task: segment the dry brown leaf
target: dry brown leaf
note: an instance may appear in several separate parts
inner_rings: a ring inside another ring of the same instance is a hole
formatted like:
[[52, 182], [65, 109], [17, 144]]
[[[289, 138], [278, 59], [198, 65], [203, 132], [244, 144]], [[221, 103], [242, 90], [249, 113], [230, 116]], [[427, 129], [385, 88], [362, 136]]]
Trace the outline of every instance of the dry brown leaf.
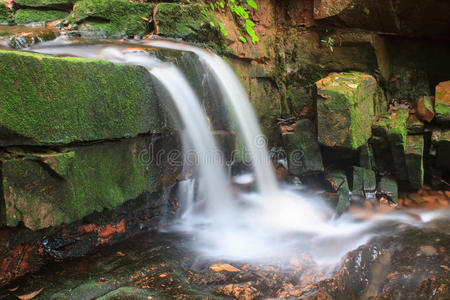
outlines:
[[22, 300], [29, 300], [34, 298], [39, 294], [42, 292], [43, 288], [40, 289], [29, 294], [23, 295], [17, 295], [17, 299], [18, 298]]
[[127, 255], [122, 252], [118, 251], [117, 253], [116, 251], [116, 255], [122, 257], [126, 256]]
[[228, 264], [216, 264], [211, 266], [210, 265], [210, 269], [216, 272], [224, 271], [231, 272], [240, 272], [240, 270]]
[[17, 291], [19, 287], [17, 285], [17, 287], [9, 289], [7, 290], [11, 292]]

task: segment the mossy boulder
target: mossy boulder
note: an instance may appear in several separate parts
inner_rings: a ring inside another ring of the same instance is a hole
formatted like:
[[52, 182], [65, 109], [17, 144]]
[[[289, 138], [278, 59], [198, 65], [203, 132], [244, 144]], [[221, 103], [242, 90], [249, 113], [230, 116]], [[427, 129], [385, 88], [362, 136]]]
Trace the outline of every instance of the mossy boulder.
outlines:
[[441, 82], [436, 88], [435, 102], [435, 106], [436, 118], [438, 122], [450, 122], [450, 81], [444, 81], [446, 82]]
[[138, 36], [142, 36], [148, 32], [148, 22], [142, 18], [152, 19], [154, 4], [150, 3], [138, 3], [125, 0], [82, 0], [76, 2], [74, 6], [74, 10], [71, 16], [67, 18], [67, 22], [73, 24], [79, 24], [78, 28], [78, 32], [83, 36], [101, 38], [119, 38], [124, 36], [129, 37]]
[[318, 141], [323, 145], [331, 147], [337, 147], [355, 150], [366, 143], [372, 134], [371, 129], [371, 125], [375, 118], [375, 104], [374, 99], [377, 95], [377, 91], [378, 87], [377, 82], [373, 76], [356, 72], [350, 73], [333, 73], [326, 77], [316, 82], [318, 96], [317, 99], [317, 109]]
[[[153, 147], [151, 137], [139, 137], [112, 142], [106, 142], [94, 144], [88, 146], [70, 147], [55, 153], [41, 153], [25, 154], [21, 153], [2, 157], [2, 198], [5, 202], [1, 207], [5, 207], [3, 224], [9, 226], [16, 226], [22, 221], [27, 228], [35, 230], [72, 222], [80, 219], [96, 211], [114, 208], [125, 202], [136, 198], [146, 192], [153, 192], [164, 186], [172, 184], [181, 168], [172, 168], [152, 159], [149, 147]], [[178, 144], [174, 140], [155, 150], [167, 153], [178, 148]]]
[[419, 189], [423, 186], [424, 178], [423, 156], [424, 152], [424, 137], [420, 135], [412, 135], [407, 137], [406, 160], [406, 169], [407, 167], [409, 186], [413, 189]]
[[15, 3], [21, 7], [26, 7], [45, 8], [72, 8], [73, 3], [77, 0], [14, 0]]
[[44, 24], [47, 22], [63, 19], [68, 16], [68, 12], [56, 10], [47, 10], [25, 9], [21, 9], [16, 12], [15, 17], [15, 23], [20, 24], [24, 24], [35, 23]]
[[398, 201], [398, 185], [396, 180], [392, 177], [388, 176], [383, 176], [380, 180], [377, 188], [379, 195], [390, 200], [397, 205]]
[[352, 195], [370, 199], [370, 198], [374, 198], [376, 190], [377, 185], [375, 172], [371, 170], [359, 167], [353, 166], [353, 178]]
[[10, 23], [12, 19], [12, 11], [6, 6], [6, 2], [2, 1], [0, 1], [0, 24], [6, 25]]
[[314, 123], [307, 119], [297, 121], [295, 131], [296, 132], [283, 134], [284, 143], [287, 152], [290, 172], [296, 175], [300, 176], [309, 174], [320, 173], [324, 171], [324, 168], [319, 144], [317, 142], [315, 127]]
[[211, 21], [213, 24], [217, 22], [209, 7], [201, 4], [183, 5], [176, 3], [161, 3], [158, 7], [156, 17], [160, 36], [179, 38], [187, 41], [206, 42], [216, 38], [218, 32], [210, 25]]
[[0, 51], [0, 132], [0, 145], [39, 145], [62, 144], [80, 141], [90, 141], [128, 137], [133, 137], [145, 132], [161, 132], [166, 117], [161, 106], [152, 92], [150, 75], [144, 67], [114, 64], [110, 62], [77, 58], [62, 58], [11, 51]]

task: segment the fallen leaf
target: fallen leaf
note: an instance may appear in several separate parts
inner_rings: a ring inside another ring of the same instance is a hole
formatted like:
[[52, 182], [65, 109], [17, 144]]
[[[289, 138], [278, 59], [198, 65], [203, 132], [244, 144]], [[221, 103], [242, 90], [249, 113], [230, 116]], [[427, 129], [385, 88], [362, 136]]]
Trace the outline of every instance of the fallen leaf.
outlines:
[[350, 88], [355, 89], [359, 86], [356, 84], [347, 84]]
[[40, 289], [29, 294], [17, 296], [17, 298], [21, 299], [22, 300], [29, 300], [34, 298], [39, 294], [42, 292], [43, 288]]
[[216, 272], [224, 271], [231, 272], [240, 272], [240, 270], [228, 264], [216, 264], [211, 266], [210, 265], [210, 269]]
[[127, 255], [123, 253], [119, 251], [120, 252], [116, 252], [116, 255], [123, 257]]
[[168, 275], [164, 273], [164, 274], [159, 275], [159, 277], [163, 278], [167, 276]]
[[18, 290], [19, 287], [17, 285], [17, 287], [9, 289], [8, 290], [8, 291], [13, 292], [17, 290]]

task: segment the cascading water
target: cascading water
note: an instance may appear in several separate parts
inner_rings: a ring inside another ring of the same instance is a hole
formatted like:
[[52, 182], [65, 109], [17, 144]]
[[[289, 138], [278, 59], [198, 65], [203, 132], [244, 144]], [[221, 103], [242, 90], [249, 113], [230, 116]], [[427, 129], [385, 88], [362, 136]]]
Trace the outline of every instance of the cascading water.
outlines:
[[[175, 228], [190, 232], [196, 236], [193, 246], [202, 254], [209, 256], [248, 261], [285, 261], [297, 253], [306, 253], [317, 262], [336, 263], [345, 253], [363, 243], [373, 236], [373, 229], [380, 225], [396, 224], [400, 222], [420, 224], [408, 214], [399, 212], [387, 215], [381, 215], [363, 222], [349, 214], [345, 214], [337, 220], [332, 221], [333, 210], [318, 196], [313, 193], [299, 192], [288, 186], [280, 187], [274, 174], [269, 156], [265, 145], [258, 144], [262, 135], [260, 128], [245, 91], [229, 66], [219, 57], [209, 52], [185, 44], [159, 41], [144, 41], [144, 45], [154, 48], [165, 48], [196, 53], [203, 64], [213, 73], [222, 93], [238, 122], [239, 131], [243, 136], [252, 161], [258, 188], [258, 192], [233, 191], [223, 164], [211, 158], [218, 150], [205, 115], [197, 98], [179, 70], [175, 66], [162, 63], [144, 52], [121, 51], [107, 45], [93, 46], [85, 46], [84, 51], [69, 47], [52, 47], [36, 49], [43, 53], [72, 55], [107, 59], [115, 62], [142, 65], [148, 69], [166, 88], [175, 104], [183, 122], [189, 143], [195, 150], [199, 159], [198, 167], [200, 171], [199, 186], [204, 192], [205, 210], [196, 210], [192, 199], [195, 189], [191, 182], [184, 185], [189, 192], [186, 211], [191, 212], [182, 217]], [[437, 216], [418, 212], [426, 223]]]

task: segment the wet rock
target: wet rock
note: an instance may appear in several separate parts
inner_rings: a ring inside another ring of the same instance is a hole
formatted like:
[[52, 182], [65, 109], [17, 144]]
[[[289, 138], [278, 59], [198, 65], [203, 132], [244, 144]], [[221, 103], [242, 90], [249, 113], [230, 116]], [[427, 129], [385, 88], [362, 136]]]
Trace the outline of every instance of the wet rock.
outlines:
[[23, 32], [19, 34], [14, 34], [10, 35], [8, 42], [8, 46], [16, 49], [27, 48], [39, 43], [52, 40], [56, 38], [60, 34], [55, 30], [53, 30], [46, 27], [39, 28], [34, 28], [28, 32]]
[[374, 198], [376, 190], [377, 185], [376, 180], [376, 175], [374, 171], [367, 169], [359, 167], [353, 167], [353, 182], [352, 195], [361, 197], [369, 199]]
[[424, 179], [423, 155], [424, 153], [424, 137], [420, 135], [407, 136], [406, 161], [406, 169], [407, 167], [409, 186], [413, 189], [418, 189], [422, 187]]
[[424, 129], [425, 127], [423, 122], [418, 119], [415, 115], [410, 115], [407, 122], [407, 133], [410, 134], [422, 134], [424, 133]]
[[295, 133], [287, 133], [283, 134], [284, 141], [288, 157], [289, 169], [295, 175], [300, 176], [308, 174], [319, 173], [324, 171], [321, 153], [319, 145], [317, 141], [314, 123], [307, 119], [296, 122]]
[[333, 190], [338, 193], [339, 197], [336, 209], [337, 214], [340, 215], [346, 211], [350, 205], [350, 201], [349, 196], [350, 191], [347, 179], [345, 172], [337, 170], [331, 170], [326, 176], [326, 178], [331, 185]]
[[[69, 291], [57, 293], [51, 296], [51, 300], [69, 299], [78, 300], [93, 299], [97, 299], [115, 289], [115, 285], [108, 283], [99, 283], [94, 281], [84, 283]], [[109, 297], [104, 299], [110, 299]]]
[[145, 289], [134, 287], [121, 287], [104, 295], [95, 299], [100, 300], [113, 300], [130, 299], [139, 300], [158, 299], [158, 293], [152, 292], [147, 289]]
[[176, 3], [163, 3], [158, 6], [156, 17], [158, 25], [159, 34], [163, 36], [182, 38], [183, 40], [198, 41], [209, 41], [212, 36], [209, 34], [215, 30], [210, 26], [210, 22], [215, 22], [215, 18], [208, 7], [200, 4], [196, 4], [184, 6]]
[[43, 145], [69, 143], [76, 141], [90, 141], [135, 136], [141, 133], [152, 132], [161, 132], [166, 116], [151, 89], [151, 77], [145, 68], [136, 66], [120, 65], [107, 62], [75, 58], [61, 58], [11, 51], [1, 51], [0, 56], [0, 70], [3, 75], [0, 79], [0, 86], [4, 94], [9, 96], [0, 98], [0, 145]]
[[[409, 117], [409, 110], [403, 109], [382, 115], [378, 120], [374, 122], [372, 129], [374, 136], [379, 138], [372, 139], [377, 166], [384, 166], [388, 169], [385, 171], [392, 171], [399, 181], [404, 181], [408, 180], [406, 166], [405, 157], [407, 133], [407, 121]], [[390, 154], [391, 158], [387, 158], [383, 155], [389, 155], [385, 144], [388, 144], [390, 148]], [[394, 164], [389, 166], [389, 163], [384, 163], [382, 162], [387, 159]]]
[[0, 1], [0, 24], [3, 25], [7, 25], [11, 22], [12, 18], [12, 12], [8, 6], [7, 7], [6, 2], [2, 1]]
[[434, 109], [434, 97], [426, 96], [425, 97], [421, 97], [416, 104], [416, 114], [418, 117], [420, 119], [427, 122], [431, 122], [433, 119], [435, 114]]
[[[106, 142], [83, 147], [69, 148], [65, 152], [50, 154], [28, 154], [24, 157], [7, 157], [3, 159], [2, 167], [3, 195], [6, 216], [5, 225], [10, 226], [16, 226], [22, 221], [27, 228], [35, 230], [59, 225], [63, 223], [68, 224], [80, 219], [95, 211], [100, 211], [106, 208], [111, 209], [146, 192], [153, 192], [162, 185], [172, 185], [182, 168], [173, 167], [160, 165], [160, 162], [152, 161], [145, 162], [143, 154], [152, 146], [150, 138], [137, 138], [124, 140], [119, 142]], [[176, 150], [176, 144], [172, 145]]]
[[393, 177], [385, 176], [380, 179], [380, 180], [378, 184], [378, 188], [377, 189], [380, 196], [388, 199], [396, 204], [398, 203], [398, 186], [396, 181]]
[[413, 3], [408, 0], [402, 0], [389, 4], [374, 0], [316, 0], [314, 8], [314, 18], [317, 20], [322, 20], [329, 24], [337, 25], [339, 27], [347, 27], [358, 28], [377, 32], [394, 34], [412, 36], [440, 37], [446, 34], [450, 29], [450, 24], [445, 12], [450, 10], [450, 3], [430, 0], [425, 0], [418, 3]]
[[318, 91], [317, 108], [318, 140], [322, 145], [333, 147], [340, 147], [354, 150], [365, 144], [372, 135], [371, 128], [371, 124], [375, 118], [374, 103], [374, 98], [376, 97], [378, 85], [374, 77], [360, 73], [354, 72], [352, 73], [333, 73], [316, 83]]
[[140, 3], [123, 0], [101, 1], [83, 0], [75, 2], [73, 14], [66, 19], [66, 23], [74, 25], [79, 24], [77, 32], [83, 36], [98, 38], [117, 38], [124, 37], [142, 36], [148, 32], [148, 21], [141, 18], [152, 19], [154, 4], [150, 3]]
[[448, 171], [450, 171], [450, 155], [449, 157], [450, 149], [450, 130], [437, 129], [433, 131], [432, 138], [432, 142], [436, 149], [437, 153], [436, 157], [437, 159], [436, 168]]
[[435, 104], [436, 120], [439, 122], [450, 122], [450, 81], [444, 81], [446, 82], [442, 82], [436, 87]]
[[29, 24], [34, 24], [45, 25], [45, 23], [52, 21], [63, 19], [68, 16], [68, 12], [61, 11], [55, 10], [46, 10], [24, 9], [20, 9], [16, 12], [14, 20], [16, 24], [20, 25]]

